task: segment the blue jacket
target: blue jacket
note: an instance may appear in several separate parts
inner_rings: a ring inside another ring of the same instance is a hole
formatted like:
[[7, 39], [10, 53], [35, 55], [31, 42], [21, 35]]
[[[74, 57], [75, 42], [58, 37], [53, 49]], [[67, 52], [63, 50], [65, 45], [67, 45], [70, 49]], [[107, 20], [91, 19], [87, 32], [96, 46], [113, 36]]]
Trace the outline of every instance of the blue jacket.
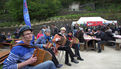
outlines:
[[35, 43], [35, 46], [37, 46], [41, 48], [43, 48], [43, 44], [46, 44], [48, 39], [49, 42], [53, 42], [52, 41], [50, 36], [46, 36], [44, 33], [44, 36], [38, 38]]
[[[17, 46], [13, 47], [7, 59], [5, 59], [4, 63], [3, 61], [4, 66], [3, 64], [3, 69], [18, 69], [17, 65], [18, 66], [17, 64], [21, 62], [23, 62], [27, 60], [32, 56], [34, 52], [34, 48], [28, 48], [21, 46]], [[26, 69], [30, 68], [30, 66], [26, 66], [23, 68], [21, 69]], [[22, 41], [20, 42], [18, 43], [25, 43]], [[31, 42], [30, 45], [33, 45]]]

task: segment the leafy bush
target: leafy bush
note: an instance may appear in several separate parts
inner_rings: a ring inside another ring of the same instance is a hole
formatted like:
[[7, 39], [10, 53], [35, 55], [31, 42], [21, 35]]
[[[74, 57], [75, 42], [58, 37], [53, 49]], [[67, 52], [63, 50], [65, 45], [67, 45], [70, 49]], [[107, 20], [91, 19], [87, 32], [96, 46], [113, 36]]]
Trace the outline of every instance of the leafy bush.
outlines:
[[[38, 20], [45, 19], [56, 14], [60, 9], [61, 8], [61, 4], [59, 0], [28, 0], [27, 3], [28, 1], [27, 5], [28, 3], [28, 8], [31, 20], [35, 20], [34, 19]], [[6, 6], [8, 13], [8, 14], [12, 16], [14, 21], [17, 21], [22, 22], [24, 20], [23, 17], [23, 0], [14, 0], [16, 1], [12, 0], [8, 0], [8, 2], [6, 2]]]

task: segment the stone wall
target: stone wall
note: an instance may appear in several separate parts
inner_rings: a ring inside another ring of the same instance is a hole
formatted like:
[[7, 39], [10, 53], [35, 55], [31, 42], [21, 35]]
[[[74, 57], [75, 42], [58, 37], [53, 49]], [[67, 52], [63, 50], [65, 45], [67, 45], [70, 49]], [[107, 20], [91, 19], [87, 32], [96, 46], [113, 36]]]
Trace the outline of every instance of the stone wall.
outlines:
[[[62, 28], [60, 27], [67, 25], [65, 24], [71, 25], [71, 24], [73, 20], [62, 20], [58, 21], [53, 21], [43, 22], [37, 23], [33, 25], [32, 26], [33, 30], [34, 28], [34, 34], [36, 35], [39, 31], [41, 26], [44, 25], [50, 26], [51, 24], [55, 24], [58, 28]], [[17, 28], [21, 28], [19, 27], [11, 27], [9, 28], [0, 28], [0, 32], [7, 32], [5, 33], [9, 32], [14, 33], [14, 32]]]

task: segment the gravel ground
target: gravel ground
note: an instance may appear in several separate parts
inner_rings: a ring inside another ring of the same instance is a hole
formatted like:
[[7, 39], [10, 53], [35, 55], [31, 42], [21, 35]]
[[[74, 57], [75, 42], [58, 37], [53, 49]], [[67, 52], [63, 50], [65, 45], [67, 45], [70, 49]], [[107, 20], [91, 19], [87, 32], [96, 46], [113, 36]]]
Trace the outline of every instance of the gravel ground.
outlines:
[[[65, 56], [64, 55], [65, 53], [61, 51], [62, 52], [58, 52], [61, 54], [57, 56], [58, 59], [61, 64], [63, 64], [63, 67], [58, 69], [121, 69], [121, 50], [115, 50], [113, 47], [105, 46], [105, 50], [100, 53], [96, 53], [98, 52], [92, 50], [88, 51], [80, 51], [81, 57], [85, 60], [83, 61], [79, 61], [79, 63], [77, 64], [71, 62], [71, 61], [69, 62], [73, 65], [72, 66], [68, 66], [64, 64], [65, 58], [64, 59]], [[0, 52], [4, 50], [8, 50], [6, 49], [0, 49]]]
[[[68, 66], [64, 64], [65, 59], [64, 59], [64, 55], [63, 56], [58, 58], [59, 62], [62, 64], [63, 64], [65, 65], [61, 68], [59, 69], [121, 69], [121, 50], [118, 51], [111, 47], [105, 46], [105, 50], [100, 53], [98, 53], [95, 51], [81, 51], [80, 53], [82, 57], [83, 59], [84, 57], [84, 61], [79, 61], [79, 63], [77, 64], [75, 64], [71, 62], [72, 66]], [[65, 53], [63, 53], [61, 51], [61, 55], [60, 55], [58, 56], [62, 56], [62, 55], [63, 54]]]

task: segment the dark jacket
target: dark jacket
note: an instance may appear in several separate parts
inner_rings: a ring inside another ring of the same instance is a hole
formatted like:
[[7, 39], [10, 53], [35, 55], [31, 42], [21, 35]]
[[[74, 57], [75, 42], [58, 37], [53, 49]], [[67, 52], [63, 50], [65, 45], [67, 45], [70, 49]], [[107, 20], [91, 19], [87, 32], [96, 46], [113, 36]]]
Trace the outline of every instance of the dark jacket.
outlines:
[[114, 36], [106, 32], [102, 32], [102, 30], [100, 33], [96, 33], [95, 35], [96, 37], [101, 39], [103, 41], [116, 40], [112, 37]]
[[6, 36], [1, 34], [0, 35], [0, 42], [2, 42], [6, 41]]
[[84, 42], [84, 39], [83, 34], [85, 34], [81, 31], [77, 31], [75, 35], [73, 35], [79, 39], [79, 42]]
[[58, 27], [57, 29], [56, 27], [52, 29], [51, 34], [53, 36], [58, 33], [59, 33]]
[[117, 39], [114, 38], [112, 33], [110, 32], [105, 32], [107, 36], [108, 41], [109, 40], [111, 40], [115, 41]]

